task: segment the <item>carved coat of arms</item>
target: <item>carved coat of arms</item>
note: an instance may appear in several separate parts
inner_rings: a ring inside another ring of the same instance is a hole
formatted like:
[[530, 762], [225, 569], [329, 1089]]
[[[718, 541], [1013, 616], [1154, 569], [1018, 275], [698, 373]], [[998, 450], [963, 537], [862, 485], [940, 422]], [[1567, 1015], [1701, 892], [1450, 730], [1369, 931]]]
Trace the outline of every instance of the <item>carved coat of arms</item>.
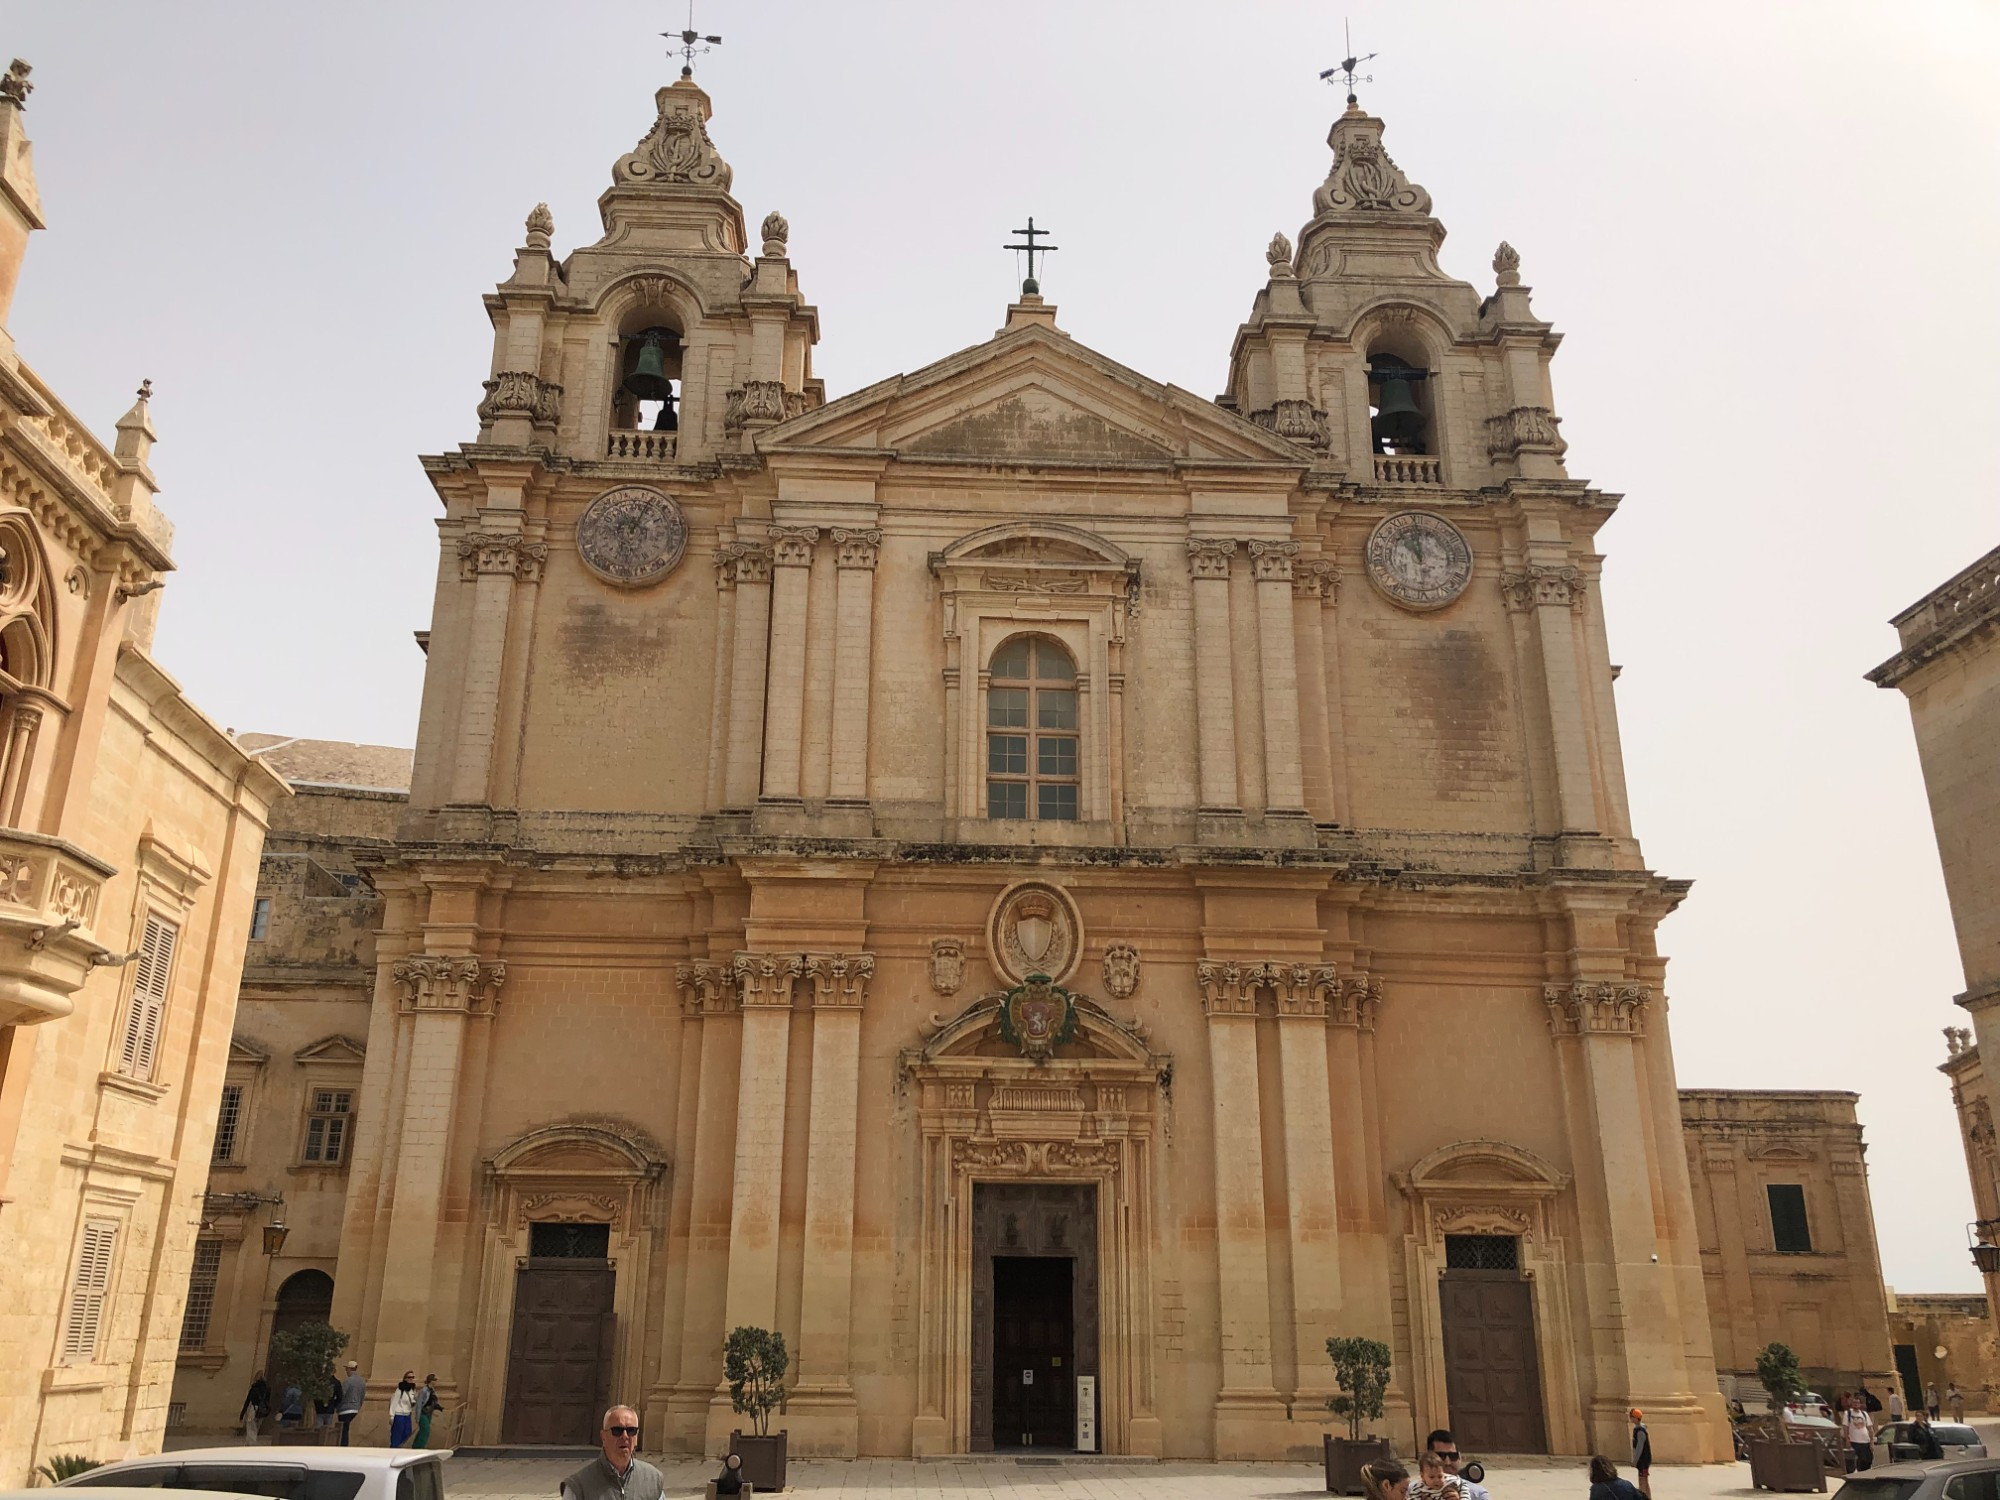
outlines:
[[1018, 1046], [1023, 1055], [1039, 1063], [1049, 1060], [1056, 1048], [1072, 1039], [1076, 1025], [1075, 1001], [1071, 994], [1041, 974], [1034, 974], [1006, 994], [1001, 1004], [999, 1021], [1002, 1039]]
[[1073, 903], [1057, 887], [1029, 881], [1009, 889], [996, 904], [989, 922], [989, 956], [1004, 978], [1018, 984], [1035, 975], [1049, 976], [1059, 983], [1067, 979], [1077, 964], [1082, 944], [1082, 929]]
[[965, 967], [964, 942], [956, 938], [939, 938], [932, 940], [929, 967], [930, 984], [934, 991], [941, 996], [949, 996], [955, 993], [963, 982]]
[[1140, 961], [1138, 950], [1130, 944], [1121, 942], [1108, 945], [1102, 960], [1102, 969], [1106, 989], [1115, 998], [1122, 1000], [1129, 998], [1136, 990], [1139, 981]]

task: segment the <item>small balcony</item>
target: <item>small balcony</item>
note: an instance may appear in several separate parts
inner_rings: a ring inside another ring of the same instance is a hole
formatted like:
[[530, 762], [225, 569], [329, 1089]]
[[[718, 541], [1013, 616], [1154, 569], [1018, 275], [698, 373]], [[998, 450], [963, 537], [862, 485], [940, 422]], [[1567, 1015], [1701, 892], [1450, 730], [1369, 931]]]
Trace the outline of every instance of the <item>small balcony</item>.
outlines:
[[675, 460], [677, 433], [646, 430], [614, 430], [608, 434], [606, 456], [610, 460], [634, 462], [671, 463]]
[[71, 1013], [73, 996], [95, 966], [112, 957], [93, 935], [104, 884], [116, 868], [62, 840], [12, 829], [0, 829], [0, 1027], [58, 1019]]
[[1373, 454], [1375, 484], [1389, 486], [1442, 486], [1443, 482], [1441, 459], [1437, 456], [1417, 455]]

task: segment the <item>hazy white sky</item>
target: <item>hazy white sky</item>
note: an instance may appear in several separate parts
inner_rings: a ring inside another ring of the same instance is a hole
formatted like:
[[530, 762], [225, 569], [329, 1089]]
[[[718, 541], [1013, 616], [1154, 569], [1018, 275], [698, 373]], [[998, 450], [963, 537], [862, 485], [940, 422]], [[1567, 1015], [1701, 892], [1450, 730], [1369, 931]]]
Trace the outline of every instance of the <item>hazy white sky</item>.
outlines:
[[[1353, 4], [1356, 45], [1380, 52], [1362, 101], [1388, 121], [1387, 146], [1450, 227], [1446, 268], [1483, 286], [1499, 239], [1518, 246], [1537, 309], [1567, 335], [1555, 372], [1571, 472], [1629, 498], [1600, 538], [1634, 816], [1654, 867], [1697, 884], [1664, 931], [1683, 1084], [1858, 1089], [1887, 1278], [1904, 1291], [1976, 1288], [1961, 1227], [1973, 1211], [1939, 1062], [1960, 976], [1904, 700], [1860, 679], [1895, 647], [1886, 619], [1999, 541], [2000, 15], [1993, 3]], [[653, 34], [685, 16], [677, 4], [347, 0], [335, 5], [45, 0], [9, 7], [0, 48], [35, 65], [28, 121], [50, 230], [35, 237], [10, 326], [22, 353], [106, 437], [142, 375], [156, 381], [157, 470], [178, 535], [158, 654], [225, 725], [410, 745], [436, 556], [436, 503], [415, 459], [471, 438], [491, 341], [479, 296], [506, 274], [529, 207], [552, 205], [558, 253], [597, 236], [595, 200], [676, 70]], [[1263, 245], [1308, 220], [1339, 98], [1314, 75], [1341, 56], [1341, 9], [1303, 4], [819, 4], [702, 0], [696, 21], [728, 39], [699, 69], [749, 223], [782, 209], [803, 288], [823, 315], [817, 368], [834, 396], [991, 336], [1018, 272], [1000, 245], [1030, 212], [1058, 233], [1043, 287], [1076, 339], [1158, 378], [1212, 395], [1264, 270]]]

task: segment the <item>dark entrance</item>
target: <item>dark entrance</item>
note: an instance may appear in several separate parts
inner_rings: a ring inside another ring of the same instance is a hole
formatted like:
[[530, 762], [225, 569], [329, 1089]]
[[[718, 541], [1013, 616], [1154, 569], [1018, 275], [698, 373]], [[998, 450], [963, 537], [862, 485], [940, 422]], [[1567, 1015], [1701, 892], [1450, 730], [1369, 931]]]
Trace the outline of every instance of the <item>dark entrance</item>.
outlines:
[[972, 1235], [972, 1333], [970, 1443], [972, 1450], [1075, 1447], [1076, 1377], [1098, 1374], [1098, 1293], [1096, 1189], [1086, 1184], [974, 1184]]
[[1893, 1356], [1907, 1411], [1914, 1412], [1923, 1406], [1922, 1393], [1923, 1389], [1916, 1346], [1909, 1344], [1898, 1344], [1893, 1346]]
[[[271, 1333], [272, 1338], [305, 1325], [330, 1322], [334, 1287], [333, 1279], [323, 1271], [308, 1270], [293, 1274], [279, 1287]], [[324, 1394], [306, 1392], [308, 1403]], [[270, 1364], [267, 1351], [266, 1369]]]
[[608, 1258], [608, 1225], [557, 1224], [530, 1226], [530, 1255], [518, 1268], [501, 1439], [509, 1443], [561, 1445], [595, 1443], [598, 1418], [607, 1402], [615, 1323], [613, 1300], [615, 1273]]
[[1449, 1421], [1463, 1451], [1483, 1453], [1504, 1452], [1542, 1453], [1547, 1451], [1530, 1286], [1520, 1278], [1517, 1239], [1501, 1236], [1446, 1236], [1447, 1268], [1439, 1285]]

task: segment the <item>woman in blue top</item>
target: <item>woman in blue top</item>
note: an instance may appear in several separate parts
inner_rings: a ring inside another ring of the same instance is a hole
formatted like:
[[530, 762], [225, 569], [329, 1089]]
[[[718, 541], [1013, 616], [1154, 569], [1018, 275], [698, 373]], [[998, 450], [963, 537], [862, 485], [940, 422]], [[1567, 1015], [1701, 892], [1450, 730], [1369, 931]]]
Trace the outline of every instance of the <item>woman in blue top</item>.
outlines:
[[1590, 1490], [1588, 1500], [1643, 1500], [1640, 1490], [1630, 1482], [1619, 1477], [1615, 1464], [1603, 1455], [1592, 1456], [1589, 1465]]

